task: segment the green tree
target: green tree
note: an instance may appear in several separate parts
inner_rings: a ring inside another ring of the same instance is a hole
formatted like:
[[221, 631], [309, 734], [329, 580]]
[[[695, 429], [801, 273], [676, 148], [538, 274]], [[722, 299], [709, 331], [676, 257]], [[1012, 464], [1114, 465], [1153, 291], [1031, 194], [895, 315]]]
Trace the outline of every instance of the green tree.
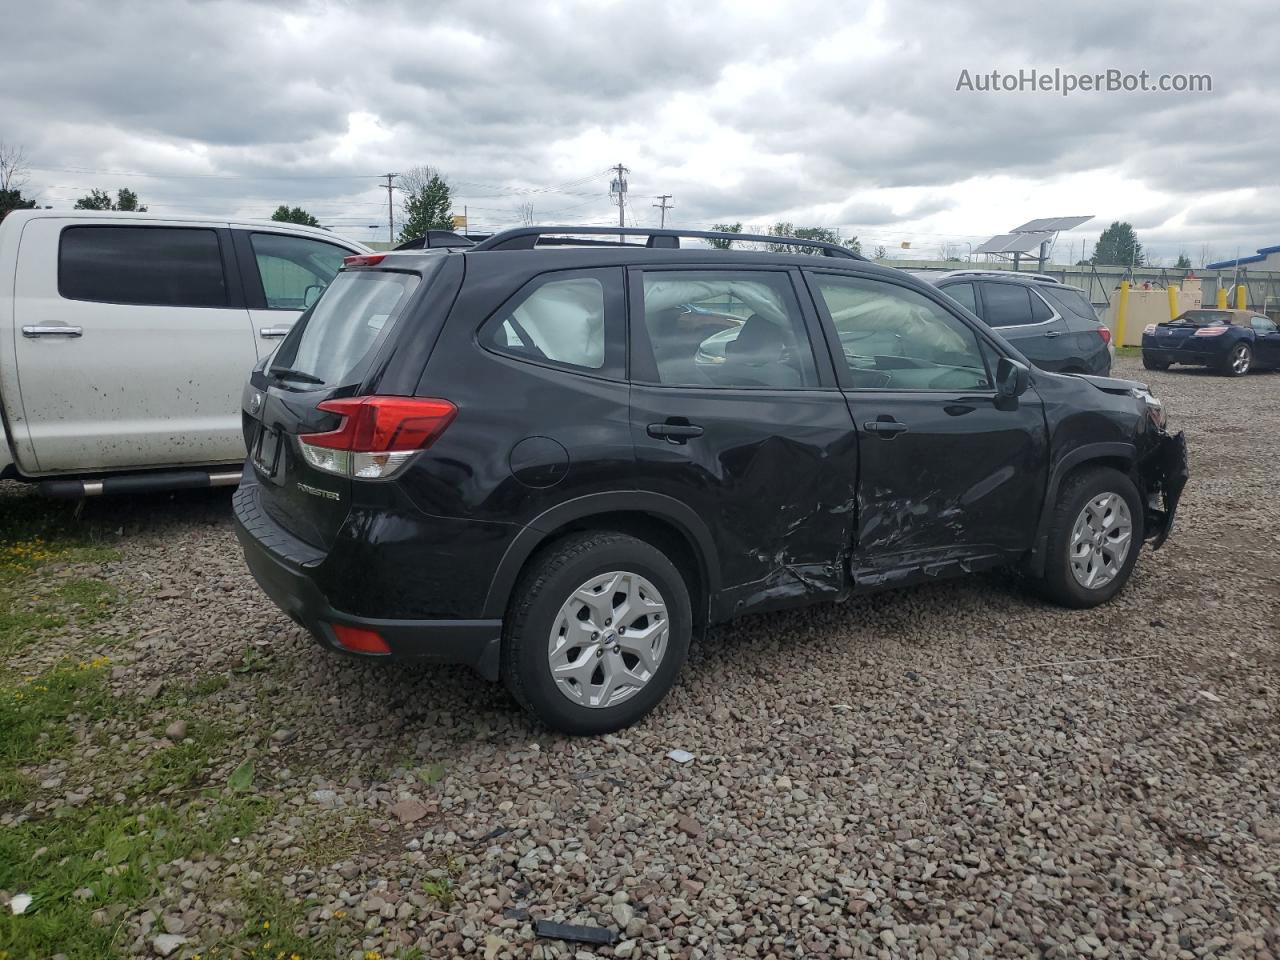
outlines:
[[1144, 264], [1144, 257], [1142, 245], [1138, 240], [1131, 224], [1127, 222], [1115, 221], [1102, 232], [1091, 257], [1091, 263], [1097, 265], [1110, 265], [1135, 266]]
[[[837, 230], [823, 227], [808, 227], [796, 228], [791, 222], [777, 222], [769, 231], [772, 236], [787, 237], [819, 241], [841, 245], [857, 253], [861, 253], [861, 246], [856, 236], [843, 239]], [[789, 252], [810, 255], [825, 255], [821, 248], [806, 246], [799, 246], [783, 243], [767, 243], [765, 248], [772, 252]]]
[[114, 202], [107, 191], [94, 188], [89, 194], [77, 200], [74, 209], [93, 210], [110, 210], [130, 212], [147, 212], [147, 207], [139, 203], [138, 194], [127, 188], [119, 188]]
[[426, 166], [418, 166], [397, 178], [397, 186], [403, 192], [402, 209], [404, 220], [398, 239], [400, 243], [422, 236], [429, 230], [453, 230], [451, 193], [447, 180], [440, 172]]
[[0, 190], [0, 221], [12, 210], [33, 209], [37, 206], [35, 200], [22, 197], [21, 190]]
[[[743, 226], [741, 222], [737, 222], [732, 224], [724, 223], [718, 223], [713, 225], [712, 229], [714, 232], [731, 233], [738, 234], [742, 232]], [[712, 248], [721, 249], [730, 249], [734, 241], [729, 239], [717, 238], [712, 238], [707, 241]]]
[[1175, 264], [1175, 268], [1180, 269], [1190, 269], [1192, 265], [1188, 256], [1184, 253], [1180, 253]]
[[270, 217], [271, 221], [284, 222], [316, 227], [321, 226], [320, 221], [301, 207], [291, 207], [281, 204]]

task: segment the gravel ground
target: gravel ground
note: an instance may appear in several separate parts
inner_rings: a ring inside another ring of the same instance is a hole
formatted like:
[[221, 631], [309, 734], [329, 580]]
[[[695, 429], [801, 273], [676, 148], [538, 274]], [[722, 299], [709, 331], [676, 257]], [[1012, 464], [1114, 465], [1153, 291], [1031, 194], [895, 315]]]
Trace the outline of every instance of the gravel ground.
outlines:
[[[145, 722], [109, 728], [131, 756], [176, 749], [189, 721], [228, 731], [199, 763], [196, 784], [222, 786], [247, 757], [253, 760], [251, 792], [273, 802], [249, 834], [191, 858], [151, 865], [162, 885], [145, 903], [95, 912], [94, 923], [114, 923], [120, 952], [262, 956], [231, 934], [257, 921], [245, 890], [266, 891], [285, 912], [274, 929], [303, 956], [664, 957], [1280, 956], [1280, 684], [1280, 526], [1275, 465], [1280, 459], [1280, 373], [1233, 381], [1189, 371], [1147, 374], [1126, 357], [1117, 372], [1150, 380], [1189, 439], [1193, 472], [1173, 538], [1159, 553], [1144, 552], [1130, 587], [1109, 607], [1080, 613], [1043, 606], [998, 577], [976, 578], [728, 625], [696, 645], [675, 691], [640, 727], [599, 739], [562, 739], [533, 724], [502, 690], [461, 669], [418, 669], [361, 663], [323, 653], [260, 594], [241, 564], [225, 494], [89, 504], [82, 521], [114, 543], [118, 557], [92, 569], [122, 592], [112, 619], [99, 627], [67, 630], [21, 659], [31, 674], [64, 658], [109, 654], [111, 695], [143, 704]], [[42, 786], [21, 813], [0, 816], [0, 827], [120, 795], [121, 766], [58, 761], [29, 772]], [[534, 936], [539, 918], [605, 927], [619, 938], [613, 946], [580, 945]], [[696, 756], [684, 766], [664, 757], [674, 747]], [[202, 694], [165, 698], [212, 678]]]

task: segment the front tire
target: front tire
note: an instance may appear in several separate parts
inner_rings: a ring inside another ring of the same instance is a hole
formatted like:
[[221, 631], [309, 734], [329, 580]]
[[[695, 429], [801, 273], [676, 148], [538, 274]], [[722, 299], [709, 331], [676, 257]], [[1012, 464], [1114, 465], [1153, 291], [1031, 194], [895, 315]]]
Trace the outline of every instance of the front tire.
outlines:
[[646, 542], [624, 534], [602, 531], [570, 536], [549, 546], [534, 559], [517, 584], [503, 629], [502, 677], [516, 701], [549, 727], [572, 735], [599, 735], [630, 726], [648, 714], [670, 690], [687, 655], [693, 626], [689, 589], [680, 571], [662, 552]]
[[1252, 367], [1253, 357], [1249, 343], [1241, 341], [1232, 348], [1220, 370], [1223, 375], [1230, 377], [1238, 377], [1246, 375]]
[[1120, 471], [1104, 467], [1086, 467], [1070, 475], [1063, 483], [1050, 524], [1045, 569], [1040, 585], [1042, 593], [1053, 602], [1072, 608], [1093, 607], [1111, 600], [1128, 582], [1144, 540], [1142, 502], [1134, 483]]

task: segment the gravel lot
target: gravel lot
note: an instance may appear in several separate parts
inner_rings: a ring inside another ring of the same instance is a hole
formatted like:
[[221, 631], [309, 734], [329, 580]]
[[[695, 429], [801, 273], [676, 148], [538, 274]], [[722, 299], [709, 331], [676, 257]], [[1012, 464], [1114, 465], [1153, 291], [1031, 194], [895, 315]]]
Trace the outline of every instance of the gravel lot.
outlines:
[[[1280, 640], [1280, 526], [1275, 465], [1280, 459], [1280, 373], [1232, 381], [1192, 371], [1146, 374], [1128, 357], [1118, 372], [1150, 380], [1189, 439], [1193, 472], [1173, 539], [1159, 553], [1144, 552], [1131, 585], [1111, 606], [1085, 613], [1049, 608], [991, 576], [736, 623], [696, 644], [678, 687], [653, 717], [623, 734], [594, 740], [559, 738], [534, 725], [502, 690], [465, 671], [392, 668], [325, 655], [260, 594], [244, 569], [230, 524], [228, 494], [89, 503], [80, 524], [116, 550], [112, 559], [41, 566], [30, 589], [76, 574], [102, 578], [118, 591], [109, 618], [54, 630], [12, 656], [6, 673], [34, 676], [64, 660], [106, 656], [107, 701], [133, 711], [99, 720], [82, 711], [65, 720], [73, 747], [22, 772], [38, 785], [22, 806], [0, 814], [0, 829], [139, 795], [200, 819], [231, 795], [260, 799], [261, 811], [246, 834], [181, 858], [128, 861], [156, 882], [138, 902], [103, 903], [92, 882], [74, 893], [122, 954], [339, 957], [668, 957], [1280, 956]], [[619, 938], [610, 948], [535, 937], [538, 918], [605, 927]], [[139, 773], [185, 747], [193, 765], [182, 784], [139, 786]], [[18, 925], [39, 916], [5, 918], [0, 942], [23, 943]], [[684, 766], [664, 757], [673, 747], [696, 755]]]

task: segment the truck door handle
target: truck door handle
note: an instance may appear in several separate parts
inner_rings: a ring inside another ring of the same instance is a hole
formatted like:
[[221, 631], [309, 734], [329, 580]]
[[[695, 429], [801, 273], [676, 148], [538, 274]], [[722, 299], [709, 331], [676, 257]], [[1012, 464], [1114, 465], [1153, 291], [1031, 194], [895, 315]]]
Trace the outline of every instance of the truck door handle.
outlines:
[[648, 425], [647, 430], [648, 435], [656, 439], [664, 439], [673, 443], [685, 443], [688, 438], [701, 437], [704, 433], [704, 428], [696, 424], [684, 423], [652, 423]]
[[876, 434], [885, 439], [892, 439], [899, 434], [905, 432], [909, 429], [907, 425], [890, 418], [864, 422], [864, 427], [868, 432]]
[[58, 336], [72, 338], [80, 338], [83, 333], [81, 326], [59, 325], [23, 325], [22, 330], [23, 337], [32, 338], [47, 336]]
[[287, 335], [291, 331], [291, 326], [274, 326], [272, 327], [262, 327], [259, 331], [260, 336], [264, 338], [281, 338]]

